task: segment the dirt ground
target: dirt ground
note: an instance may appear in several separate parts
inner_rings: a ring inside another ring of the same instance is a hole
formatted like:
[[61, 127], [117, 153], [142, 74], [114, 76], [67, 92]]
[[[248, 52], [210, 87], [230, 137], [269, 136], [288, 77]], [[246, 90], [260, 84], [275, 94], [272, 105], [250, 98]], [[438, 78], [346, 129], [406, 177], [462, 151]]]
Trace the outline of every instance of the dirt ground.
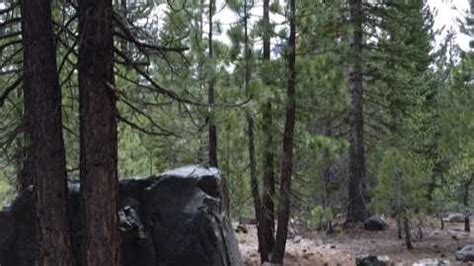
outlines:
[[[423, 226], [423, 240], [413, 240], [414, 250], [408, 251], [404, 245], [404, 240], [398, 240], [396, 226], [393, 221], [389, 221], [389, 229], [381, 232], [369, 232], [358, 228], [347, 230], [330, 235], [313, 232], [301, 232], [304, 230], [292, 230], [287, 243], [285, 265], [294, 266], [339, 266], [354, 266], [356, 258], [362, 255], [368, 255], [389, 256], [391, 264], [399, 266], [410, 265], [439, 265], [437, 264], [415, 264], [423, 260], [430, 259], [447, 262], [443, 265], [474, 265], [474, 264], [462, 264], [456, 261], [454, 255], [455, 251], [467, 244], [474, 244], [473, 236], [463, 231], [463, 224], [455, 223], [446, 223], [445, 230], [439, 230], [439, 225], [433, 223], [429, 226]], [[236, 233], [245, 266], [259, 266], [259, 255], [257, 251], [258, 245], [255, 226], [246, 224], [247, 233]]]

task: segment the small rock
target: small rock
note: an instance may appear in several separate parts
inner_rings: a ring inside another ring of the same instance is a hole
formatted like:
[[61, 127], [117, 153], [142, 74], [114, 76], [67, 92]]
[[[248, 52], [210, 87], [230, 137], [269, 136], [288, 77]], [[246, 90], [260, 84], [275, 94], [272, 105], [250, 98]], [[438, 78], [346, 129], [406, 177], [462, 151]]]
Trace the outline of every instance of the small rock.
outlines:
[[435, 259], [423, 259], [419, 261], [414, 263], [413, 266], [447, 266], [452, 264], [448, 261], [441, 260]]
[[329, 248], [334, 249], [337, 247], [335, 245], [330, 245], [332, 246]]
[[447, 217], [443, 219], [445, 222], [458, 223], [464, 223], [465, 215], [460, 213], [452, 213], [447, 216]]

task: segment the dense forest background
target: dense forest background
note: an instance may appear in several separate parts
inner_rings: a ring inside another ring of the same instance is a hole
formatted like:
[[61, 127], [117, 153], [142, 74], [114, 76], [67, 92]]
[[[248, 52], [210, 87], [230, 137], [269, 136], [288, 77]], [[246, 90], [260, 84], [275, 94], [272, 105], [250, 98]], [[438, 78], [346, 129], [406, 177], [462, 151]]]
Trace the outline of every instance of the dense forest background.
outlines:
[[[230, 193], [232, 218], [254, 217], [254, 213], [272, 211], [287, 203], [290, 207], [290, 217], [313, 229], [330, 229], [335, 218], [347, 213], [347, 220], [362, 221], [370, 214], [380, 213], [394, 216], [399, 220], [409, 220], [425, 214], [440, 215], [448, 211], [471, 212], [471, 192], [474, 177], [474, 1], [470, 0], [470, 10], [460, 10], [464, 17], [455, 25], [470, 41], [469, 47], [461, 49], [455, 38], [455, 30], [434, 28], [434, 10], [423, 0], [346, 1], [336, 0], [259, 1], [255, 0], [190, 0], [162, 1], [114, 0], [113, 88], [117, 102], [118, 156], [118, 178], [144, 178], [174, 167], [190, 164], [208, 164], [219, 167], [227, 178]], [[0, 11], [0, 202], [8, 202], [22, 186], [21, 173], [29, 140], [24, 133], [23, 54], [20, 7], [16, 1], [2, 1]], [[70, 179], [79, 179], [80, 159], [79, 65], [77, 1], [53, 1], [52, 18], [61, 92], [62, 120], [67, 173]], [[222, 23], [218, 16], [236, 16], [235, 22]], [[288, 201], [283, 200], [292, 185]], [[448, 32], [440, 42], [441, 31]]]

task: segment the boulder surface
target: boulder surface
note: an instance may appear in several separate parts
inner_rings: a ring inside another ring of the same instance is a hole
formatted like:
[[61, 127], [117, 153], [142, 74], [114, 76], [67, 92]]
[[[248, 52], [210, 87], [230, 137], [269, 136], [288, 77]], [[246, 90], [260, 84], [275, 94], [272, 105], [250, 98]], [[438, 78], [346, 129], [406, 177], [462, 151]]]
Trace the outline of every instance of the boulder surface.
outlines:
[[389, 265], [391, 259], [386, 256], [382, 256], [368, 255], [366, 256], [362, 256], [357, 258], [356, 261], [356, 265], [359, 266], [385, 266]]
[[388, 224], [381, 218], [377, 216], [372, 216], [368, 218], [367, 218], [364, 223], [364, 229], [370, 231], [380, 231], [384, 230], [388, 228]]
[[[242, 265], [238, 244], [235, 238], [228, 215], [228, 196], [225, 180], [218, 169], [198, 166], [186, 166], [152, 177], [140, 180], [124, 180], [120, 182], [120, 208], [118, 212], [122, 245], [122, 266], [149, 266], [153, 265], [168, 266], [188, 265], [203, 266], [238, 266]], [[30, 266], [34, 260], [36, 247], [32, 210], [33, 205], [31, 192], [26, 192], [15, 199], [12, 204], [0, 212], [0, 266]], [[72, 228], [73, 248], [80, 251], [81, 235], [79, 183], [69, 183], [69, 218]]]
[[456, 260], [463, 262], [469, 262], [474, 261], [474, 245], [467, 245], [460, 250], [455, 253]]

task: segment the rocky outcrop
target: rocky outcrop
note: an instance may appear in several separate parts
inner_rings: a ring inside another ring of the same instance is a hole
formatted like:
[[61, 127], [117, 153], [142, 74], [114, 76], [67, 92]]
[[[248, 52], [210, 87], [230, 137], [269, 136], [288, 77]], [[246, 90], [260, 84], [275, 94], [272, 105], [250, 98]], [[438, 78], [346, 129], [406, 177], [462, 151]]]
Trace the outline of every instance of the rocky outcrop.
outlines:
[[[148, 266], [152, 265], [169, 266], [187, 265], [204, 266], [242, 266], [238, 245], [228, 217], [228, 203], [225, 180], [217, 169], [197, 166], [189, 166], [166, 172], [156, 177], [139, 180], [125, 180], [120, 183], [120, 209], [118, 213], [122, 243], [122, 262], [124, 266]], [[32, 202], [31, 193], [27, 192], [16, 199], [11, 206], [0, 212], [0, 265], [5, 266], [30, 265], [35, 254], [34, 226], [31, 211]], [[70, 220], [73, 230], [73, 244], [75, 250], [79, 250], [81, 243], [81, 226], [79, 214], [79, 185], [72, 182], [69, 186], [69, 206]]]

